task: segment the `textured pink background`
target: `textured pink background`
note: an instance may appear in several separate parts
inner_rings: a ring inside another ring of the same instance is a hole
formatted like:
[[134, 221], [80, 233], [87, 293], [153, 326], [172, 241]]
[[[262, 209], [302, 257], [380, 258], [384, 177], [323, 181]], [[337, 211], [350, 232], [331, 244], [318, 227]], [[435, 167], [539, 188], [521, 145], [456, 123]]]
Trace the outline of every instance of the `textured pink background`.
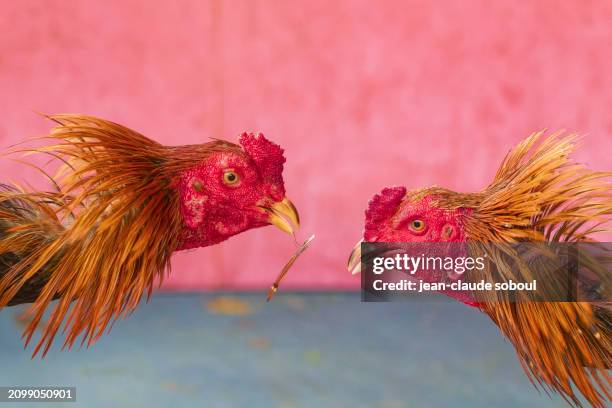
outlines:
[[[411, 188], [435, 183], [459, 190], [479, 189], [489, 181], [506, 150], [533, 130], [565, 128], [589, 135], [577, 157], [598, 170], [612, 170], [612, 2], [558, 1], [314, 1], [291, 2], [263, 0], [225, 1], [2, 1], [0, 7], [0, 104], [3, 116], [0, 126], [0, 145], [4, 146], [44, 132], [50, 125], [31, 112], [35, 110], [49, 113], [74, 112], [94, 114], [127, 125], [159, 141], [170, 144], [198, 143], [212, 136], [234, 140], [241, 130], [260, 130], [286, 149], [287, 162], [285, 177], [288, 192], [303, 216], [303, 238], [315, 231], [318, 237], [286, 280], [284, 288], [357, 288], [359, 280], [345, 272], [347, 254], [362, 231], [363, 211], [370, 196], [386, 185], [403, 184]], [[168, 288], [248, 288], [268, 286], [293, 250], [291, 239], [270, 227], [241, 235], [221, 245], [177, 255]], [[20, 179], [22, 167], [0, 159], [0, 179]]]

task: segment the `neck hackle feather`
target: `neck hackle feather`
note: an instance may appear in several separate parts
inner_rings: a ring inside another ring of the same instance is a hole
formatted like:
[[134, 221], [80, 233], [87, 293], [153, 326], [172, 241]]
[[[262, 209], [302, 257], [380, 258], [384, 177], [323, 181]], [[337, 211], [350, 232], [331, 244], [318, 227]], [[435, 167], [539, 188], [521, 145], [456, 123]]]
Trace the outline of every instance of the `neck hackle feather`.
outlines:
[[[0, 194], [0, 307], [33, 301], [28, 313], [32, 319], [23, 333], [28, 345], [38, 326], [44, 326], [33, 355], [42, 350], [46, 354], [62, 324], [65, 335], [64, 347], [70, 347], [82, 335], [81, 345], [94, 343], [115, 320], [132, 312], [146, 293], [148, 299], [156, 282], [161, 283], [165, 271], [169, 271], [171, 254], [181, 245], [182, 222], [175, 183], [182, 172], [198, 164], [217, 151], [241, 149], [235, 144], [218, 140], [200, 145], [172, 147], [164, 146], [120, 125], [93, 117], [80, 115], [58, 115], [48, 117], [58, 125], [42, 141], [51, 141], [51, 145], [30, 149], [13, 149], [12, 152], [41, 153], [50, 155], [62, 163], [57, 175], [50, 179], [57, 190], [52, 192], [30, 192], [16, 186], [1, 185]], [[41, 322], [53, 299], [58, 299], [46, 322]]]
[[[563, 136], [559, 133], [546, 136], [544, 132], [536, 132], [508, 153], [491, 184], [481, 192], [470, 194], [457, 193], [436, 187], [416, 192], [421, 196], [433, 194], [437, 205], [446, 209], [468, 208], [471, 212], [462, 219], [469, 242], [484, 243], [478, 247], [479, 254], [486, 253], [493, 259], [500, 259], [500, 252], [509, 252], [512, 244], [524, 242], [593, 242], [597, 233], [610, 232], [609, 224], [612, 219], [612, 173], [592, 171], [570, 159], [578, 138], [574, 135]], [[612, 315], [610, 311], [611, 257], [597, 259], [590, 272], [596, 275], [607, 293], [601, 302], [540, 302], [525, 300], [513, 301], [502, 291], [487, 297], [478, 305], [498, 326], [515, 347], [520, 361], [531, 381], [558, 392], [571, 404], [582, 407], [581, 400], [573, 388], [572, 383], [590, 404], [597, 407], [604, 407], [611, 398], [612, 378], [608, 371], [612, 366]], [[523, 269], [506, 266], [497, 272], [505, 280], [525, 281], [530, 272], [529, 265]], [[476, 281], [489, 277], [474, 273], [470, 279]], [[544, 282], [550, 289], [563, 282]]]

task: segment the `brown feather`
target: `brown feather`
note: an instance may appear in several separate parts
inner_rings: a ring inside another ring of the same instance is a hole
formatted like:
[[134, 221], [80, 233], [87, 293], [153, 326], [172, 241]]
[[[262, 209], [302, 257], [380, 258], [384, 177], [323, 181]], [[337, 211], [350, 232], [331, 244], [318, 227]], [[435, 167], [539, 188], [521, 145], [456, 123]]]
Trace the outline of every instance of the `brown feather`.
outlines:
[[9, 187], [0, 192], [0, 265], [5, 264], [4, 270], [0, 268], [0, 307], [23, 302], [34, 302], [31, 308], [32, 320], [23, 334], [28, 344], [51, 301], [58, 298], [34, 352], [47, 352], [62, 324], [66, 334], [64, 345], [69, 347], [82, 335], [82, 344], [95, 342], [113, 321], [132, 312], [145, 294], [150, 295], [156, 281], [161, 282], [165, 271], [170, 269], [170, 255], [179, 245], [182, 222], [174, 184], [180, 172], [199, 163], [214, 151], [239, 150], [237, 145], [218, 140], [195, 146], [166, 147], [120, 125], [90, 116], [74, 115], [58, 115], [49, 117], [58, 124], [49, 135], [40, 139], [53, 141], [53, 145], [30, 149], [13, 149], [13, 152], [47, 153], [61, 160], [63, 164], [55, 178], [59, 191], [51, 193], [26, 192]]
[[[546, 137], [543, 131], [532, 135], [507, 154], [491, 184], [483, 191], [473, 194], [462, 194], [435, 187], [414, 193], [419, 195], [436, 194], [438, 206], [449, 209], [470, 208], [473, 212], [463, 220], [468, 238], [472, 242], [483, 243], [478, 250], [487, 252], [491, 257], [499, 260], [502, 252], [508, 254], [512, 251], [509, 244], [530, 241], [563, 242], [593, 241], [595, 233], [609, 230], [612, 213], [612, 188], [610, 182], [612, 173], [596, 172], [572, 161], [569, 156], [575, 147], [577, 136], [556, 134]], [[580, 302], [553, 302], [511, 301], [503, 291], [489, 292], [487, 301], [481, 302], [481, 309], [488, 314], [514, 346], [524, 368], [532, 382], [547, 386], [558, 392], [570, 403], [581, 407], [581, 402], [571, 383], [593, 406], [604, 407], [611, 398], [612, 378], [606, 369], [612, 368], [612, 321], [609, 306]], [[520, 268], [504, 266], [497, 269], [502, 279], [526, 279], [536, 265], [524, 265]], [[595, 259], [589, 269], [603, 281], [610, 283], [610, 258]], [[547, 283], [553, 290], [558, 282], [553, 279]], [[483, 278], [475, 273], [471, 278], [477, 281]]]

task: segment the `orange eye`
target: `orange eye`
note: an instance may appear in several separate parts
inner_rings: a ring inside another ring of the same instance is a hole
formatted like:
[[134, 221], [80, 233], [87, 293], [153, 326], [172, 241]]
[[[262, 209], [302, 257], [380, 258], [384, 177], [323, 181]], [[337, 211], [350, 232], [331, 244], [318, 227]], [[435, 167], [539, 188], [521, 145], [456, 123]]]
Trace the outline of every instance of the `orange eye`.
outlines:
[[238, 183], [239, 181], [239, 177], [237, 173], [235, 171], [231, 170], [226, 170], [223, 175], [223, 182], [227, 185], [234, 185]]
[[417, 219], [411, 221], [409, 227], [412, 231], [416, 232], [420, 232], [424, 231], [425, 227], [426, 226], [424, 221]]

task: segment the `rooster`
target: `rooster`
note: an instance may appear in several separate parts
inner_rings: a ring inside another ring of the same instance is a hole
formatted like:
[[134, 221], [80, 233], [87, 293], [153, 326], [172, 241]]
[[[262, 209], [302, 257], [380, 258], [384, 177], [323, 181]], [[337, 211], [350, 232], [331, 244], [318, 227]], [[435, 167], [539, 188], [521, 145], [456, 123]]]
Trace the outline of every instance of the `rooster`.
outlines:
[[[132, 312], [146, 293], [148, 299], [156, 282], [161, 282], [174, 252], [216, 244], [247, 230], [272, 224], [289, 234], [299, 227], [299, 216], [294, 206], [286, 196], [282, 174], [284, 161], [283, 150], [260, 134], [242, 133], [238, 144], [216, 139], [204, 144], [180, 146], [164, 146], [134, 131], [115, 123], [90, 116], [65, 114], [48, 117], [57, 124], [47, 137], [40, 138], [48, 144], [30, 149], [14, 149], [10, 152], [44, 153], [61, 162], [58, 172], [52, 178], [41, 168], [54, 185], [50, 192], [28, 191], [16, 185], [0, 184], [0, 307], [32, 302], [29, 311], [31, 320], [24, 332], [26, 347], [39, 325], [43, 330], [33, 355], [42, 350], [46, 354], [63, 322], [65, 337], [64, 347], [71, 347], [79, 336], [89, 345], [96, 341], [115, 320]], [[53, 300], [57, 300], [45, 324], [40, 321]]]
[[[536, 132], [508, 153], [491, 184], [478, 193], [458, 193], [444, 188], [434, 187], [410, 191], [403, 187], [385, 188], [371, 200], [365, 214], [364, 238], [355, 247], [349, 259], [349, 271], [360, 272], [361, 242], [443, 243], [456, 242], [468, 245], [493, 243], [499, 247], [524, 242], [593, 242], [595, 233], [606, 230], [612, 218], [612, 187], [609, 181], [612, 173], [594, 172], [570, 159], [578, 137], [559, 133], [548, 136], [543, 132]], [[501, 293], [478, 301], [458, 293], [455, 298], [486, 313], [515, 348], [520, 361], [531, 382], [560, 393], [568, 403], [581, 407], [581, 400], [572, 383], [590, 404], [597, 407], [604, 407], [611, 398], [612, 378], [607, 370], [612, 368], [612, 315], [607, 302], [558, 302], [514, 301]], [[603, 262], [598, 270], [602, 279], [610, 283], [610, 265]], [[506, 280], [519, 274], [510, 268], [499, 268], [500, 280]]]

